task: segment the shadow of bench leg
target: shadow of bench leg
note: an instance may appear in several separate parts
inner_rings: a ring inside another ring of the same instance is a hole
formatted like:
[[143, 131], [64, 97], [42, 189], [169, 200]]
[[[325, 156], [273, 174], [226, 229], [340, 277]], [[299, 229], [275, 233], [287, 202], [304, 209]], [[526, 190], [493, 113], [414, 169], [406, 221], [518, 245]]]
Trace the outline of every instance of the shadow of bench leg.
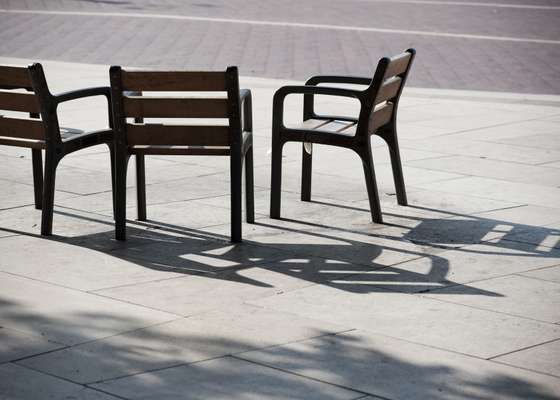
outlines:
[[137, 197], [137, 219], [140, 221], [146, 221], [147, 217], [146, 212], [146, 194], [145, 171], [145, 156], [142, 154], [138, 154], [135, 156], [136, 166], [136, 175]]
[[359, 154], [361, 158], [365, 176], [367, 190], [370, 207], [371, 214], [373, 222], [377, 223], [381, 223], [383, 222], [378, 191], [375, 174], [371, 153], [371, 149], [368, 147]]
[[35, 208], [39, 210], [42, 208], [43, 180], [43, 172], [42, 157], [42, 153], [41, 149], [32, 149], [32, 162], [33, 172], [34, 192], [34, 196]]
[[245, 178], [246, 194], [245, 192], [246, 200], [246, 217], [247, 223], [254, 223], [255, 216], [254, 215], [254, 183], [253, 154], [253, 150], [252, 145], [247, 151], [245, 157]]
[[311, 193], [312, 171], [312, 143], [302, 143], [302, 172], [301, 195], [301, 201], [311, 201]]

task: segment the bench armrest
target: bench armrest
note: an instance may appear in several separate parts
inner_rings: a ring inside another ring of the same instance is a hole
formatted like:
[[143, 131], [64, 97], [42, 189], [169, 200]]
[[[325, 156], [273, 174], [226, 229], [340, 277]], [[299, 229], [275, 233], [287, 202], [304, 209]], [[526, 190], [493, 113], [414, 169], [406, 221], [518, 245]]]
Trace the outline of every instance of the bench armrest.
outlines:
[[323, 75], [311, 76], [306, 82], [305, 85], [316, 85], [322, 83], [337, 83], [348, 84], [365, 85], [369, 86], [372, 80], [371, 78], [351, 76], [343, 76]]

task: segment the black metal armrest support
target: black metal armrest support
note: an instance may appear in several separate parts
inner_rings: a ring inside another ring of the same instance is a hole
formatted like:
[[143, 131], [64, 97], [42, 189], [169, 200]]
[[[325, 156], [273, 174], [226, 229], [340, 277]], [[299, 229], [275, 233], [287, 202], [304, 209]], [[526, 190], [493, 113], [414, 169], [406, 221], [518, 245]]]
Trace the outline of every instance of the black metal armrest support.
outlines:
[[240, 89], [240, 101], [242, 109], [242, 117], [243, 125], [242, 129], [246, 132], [252, 132], [252, 95], [250, 89]]
[[323, 75], [311, 76], [306, 82], [305, 85], [316, 85], [322, 83], [337, 83], [348, 84], [365, 85], [369, 86], [373, 80], [371, 78], [351, 76], [341, 76]]
[[286, 86], [278, 89], [273, 98], [273, 129], [280, 129], [285, 128], [283, 121], [284, 101], [286, 96], [290, 94], [304, 94], [304, 119], [312, 118], [317, 115], [313, 111], [313, 95], [322, 95], [348, 97], [357, 99], [361, 101], [363, 94], [361, 91], [347, 89], [322, 86]]
[[60, 104], [60, 103], [83, 98], [95, 96], [105, 96], [107, 100], [108, 112], [108, 122], [110, 127], [113, 128], [112, 111], [111, 92], [110, 87], [91, 87], [93, 88], [88, 88], [65, 92], [53, 96], [54, 101], [56, 105]]

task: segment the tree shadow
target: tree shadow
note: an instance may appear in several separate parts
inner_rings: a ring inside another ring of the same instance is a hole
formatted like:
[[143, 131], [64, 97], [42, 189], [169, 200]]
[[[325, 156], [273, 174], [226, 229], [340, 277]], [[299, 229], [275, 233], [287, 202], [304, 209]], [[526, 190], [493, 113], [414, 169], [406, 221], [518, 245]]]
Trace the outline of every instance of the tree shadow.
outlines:
[[[15, 357], [0, 366], [0, 395], [7, 394], [40, 393], [43, 398], [66, 395], [70, 381], [89, 390], [74, 398], [85, 398], [94, 391], [130, 398], [178, 398], [201, 399], [215, 398], [244, 399], [254, 398], [301, 399], [361, 398], [368, 395], [389, 399], [468, 399], [491, 400], [498, 398], [556, 400], [554, 381], [533, 373], [527, 373], [495, 363], [439, 350], [388, 337], [356, 331], [333, 331], [309, 328], [287, 342], [274, 328], [287, 317], [281, 314], [276, 321], [272, 319], [271, 329], [260, 329], [257, 333], [250, 324], [221, 324], [222, 329], [204, 331], [202, 325], [209, 322], [192, 318], [182, 318], [166, 323], [148, 326], [148, 322], [127, 314], [114, 315], [107, 312], [80, 312], [80, 305], [65, 313], [35, 313], [26, 306], [0, 298], [2, 325], [60, 343], [66, 341], [66, 347], [21, 358]], [[89, 334], [103, 325], [117, 322], [121, 330], [112, 336], [93, 337]], [[20, 368], [14, 379], [2, 379], [12, 368]], [[256, 308], [244, 314], [268, 311]], [[32, 379], [21, 373], [26, 368]]]

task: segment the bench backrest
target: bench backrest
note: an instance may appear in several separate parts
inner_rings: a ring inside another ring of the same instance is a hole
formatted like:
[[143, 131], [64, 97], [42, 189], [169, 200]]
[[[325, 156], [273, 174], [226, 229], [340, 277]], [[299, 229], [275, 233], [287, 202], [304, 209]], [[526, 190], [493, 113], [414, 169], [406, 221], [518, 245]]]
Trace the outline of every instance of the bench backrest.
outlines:
[[[216, 146], [221, 147], [230, 146], [232, 142], [241, 138], [238, 72], [236, 67], [229, 67], [226, 71], [214, 72], [168, 71], [128, 71], [114, 65], [110, 70], [112, 96], [114, 109], [113, 113], [116, 135], [130, 146]], [[227, 119], [228, 124], [203, 124], [193, 123], [177, 124], [143, 123], [143, 118], [164, 118]], [[168, 92], [202, 92], [195, 95], [168, 96]], [[225, 92], [221, 97], [204, 95], [208, 92]], [[166, 96], [156, 95], [149, 92], [166, 92]], [[134, 118], [136, 122], [126, 122], [127, 118]]]
[[366, 92], [367, 104], [360, 117], [360, 124], [367, 123], [367, 132], [370, 133], [390, 124], [394, 124], [399, 100], [411, 67], [415, 54], [415, 49], [409, 49], [401, 54], [390, 58], [386, 57], [381, 59], [378, 64], [374, 77], [370, 86]]
[[[30, 68], [26, 67], [0, 66], [0, 144], [17, 145], [27, 144], [32, 146], [34, 142], [45, 142], [45, 131], [43, 122], [39, 118], [41, 110], [39, 98], [33, 90], [33, 85], [31, 77]], [[18, 114], [7, 116], [1, 111], [17, 112]]]

